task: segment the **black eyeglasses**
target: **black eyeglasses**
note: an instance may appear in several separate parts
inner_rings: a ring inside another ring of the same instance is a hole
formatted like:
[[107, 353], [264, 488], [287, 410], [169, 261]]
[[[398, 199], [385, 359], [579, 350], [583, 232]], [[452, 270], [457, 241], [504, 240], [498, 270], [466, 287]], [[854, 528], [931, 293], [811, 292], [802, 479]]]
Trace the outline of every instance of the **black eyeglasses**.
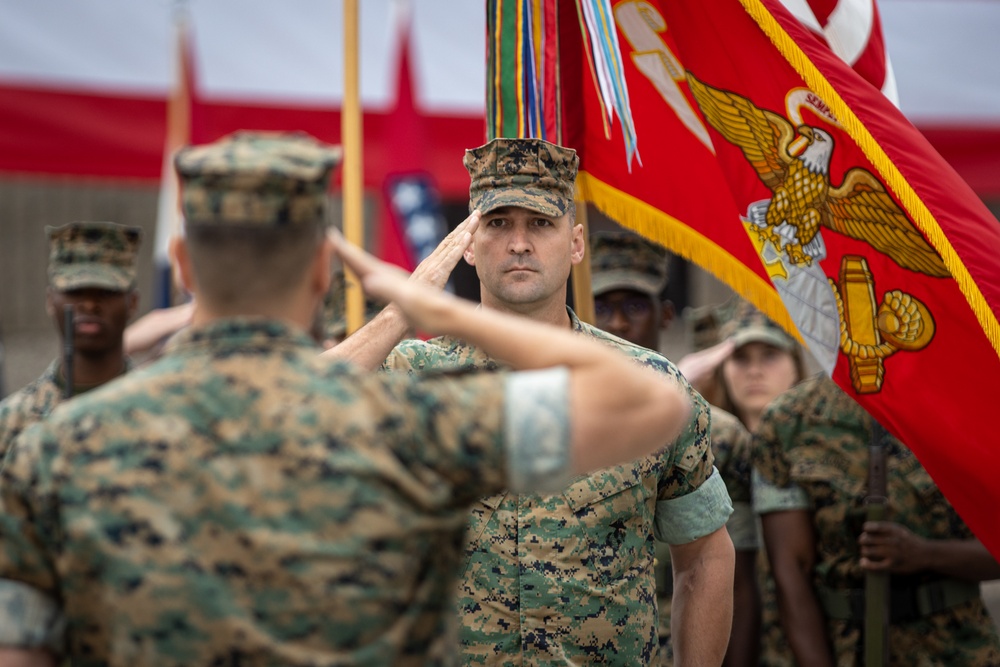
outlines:
[[652, 312], [653, 306], [651, 299], [642, 297], [630, 297], [625, 299], [610, 301], [594, 301], [595, 317], [597, 320], [604, 321], [611, 319], [616, 311], [621, 312], [626, 319], [632, 320], [646, 317]]

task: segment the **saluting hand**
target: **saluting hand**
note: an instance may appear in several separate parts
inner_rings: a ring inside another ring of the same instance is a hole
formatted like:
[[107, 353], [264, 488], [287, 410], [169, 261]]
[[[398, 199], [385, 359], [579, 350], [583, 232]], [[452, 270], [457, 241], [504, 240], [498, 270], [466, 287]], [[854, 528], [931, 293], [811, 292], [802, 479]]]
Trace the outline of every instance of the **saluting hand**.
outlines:
[[714, 380], [716, 370], [724, 361], [730, 357], [735, 349], [735, 345], [732, 340], [727, 339], [711, 347], [686, 355], [677, 362], [678, 369], [695, 389], [701, 393], [707, 393]]
[[415, 269], [411, 275], [411, 280], [443, 289], [454, 269], [471, 243], [474, 234], [477, 229], [482, 215], [475, 209], [470, 215], [445, 237], [442, 241]]
[[337, 253], [343, 261], [359, 278], [366, 293], [380, 300], [392, 302], [414, 326], [436, 333], [449, 314], [447, 304], [456, 302], [456, 297], [424, 282], [411, 279], [411, 275], [394, 265], [382, 261], [346, 240], [339, 231], [334, 229], [329, 232], [329, 237]]

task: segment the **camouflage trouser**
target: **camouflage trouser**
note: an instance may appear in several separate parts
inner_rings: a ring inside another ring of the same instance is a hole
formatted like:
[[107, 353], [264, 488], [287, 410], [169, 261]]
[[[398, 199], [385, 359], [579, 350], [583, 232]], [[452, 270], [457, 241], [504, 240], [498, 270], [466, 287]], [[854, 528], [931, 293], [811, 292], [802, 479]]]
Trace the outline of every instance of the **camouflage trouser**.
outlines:
[[662, 667], [672, 667], [673, 663], [673, 655], [670, 625], [670, 620], [671, 596], [658, 596], [659, 624], [659, 630], [658, 639], [659, 645], [658, 658], [656, 664]]
[[[973, 600], [952, 608], [911, 621], [891, 625], [889, 631], [890, 667], [1000, 667], [1000, 644], [993, 624], [981, 600]], [[862, 624], [857, 621], [830, 620], [828, 626], [836, 656], [836, 667], [860, 667], [864, 666]]]
[[673, 667], [673, 654], [671, 636], [671, 611], [673, 586], [669, 547], [664, 543], [657, 541], [655, 546], [656, 554], [656, 562], [655, 569], [657, 588], [658, 629], [658, 657], [656, 664], [662, 667]]
[[[758, 664], [762, 667], [795, 667], [795, 662], [780, 624], [775, 585], [764, 550], [758, 551], [758, 580], [761, 598], [761, 631], [760, 654]], [[673, 655], [670, 624], [671, 614], [672, 590], [664, 588], [660, 583], [661, 573], [657, 571], [658, 593], [657, 599], [659, 614], [659, 657], [657, 664], [661, 667], [673, 667]], [[663, 557], [660, 552], [660, 543], [657, 543], [657, 561], [662, 562]], [[666, 571], [669, 573], [669, 562]]]
[[776, 587], [764, 548], [760, 548], [757, 559], [758, 581], [761, 599], [761, 635], [759, 665], [763, 667], [795, 667], [795, 661], [781, 625], [777, 600]]

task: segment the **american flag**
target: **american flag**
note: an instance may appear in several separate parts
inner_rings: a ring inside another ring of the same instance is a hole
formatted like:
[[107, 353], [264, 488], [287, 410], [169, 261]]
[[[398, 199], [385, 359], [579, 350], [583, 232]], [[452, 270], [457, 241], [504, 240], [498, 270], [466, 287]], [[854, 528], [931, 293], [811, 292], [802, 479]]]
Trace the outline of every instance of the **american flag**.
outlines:
[[781, 0], [782, 4], [804, 25], [825, 41], [832, 51], [878, 89], [898, 107], [898, 94], [891, 64], [886, 48], [879, 15], [875, 0]]

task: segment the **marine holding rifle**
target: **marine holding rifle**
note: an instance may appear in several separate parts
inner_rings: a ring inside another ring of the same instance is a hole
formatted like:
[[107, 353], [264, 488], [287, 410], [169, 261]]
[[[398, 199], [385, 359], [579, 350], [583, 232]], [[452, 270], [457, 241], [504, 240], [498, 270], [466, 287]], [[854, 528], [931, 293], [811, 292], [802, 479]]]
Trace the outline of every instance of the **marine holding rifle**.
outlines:
[[28, 426], [43, 419], [64, 399], [90, 390], [123, 374], [128, 366], [123, 340], [126, 325], [136, 312], [139, 300], [136, 284], [136, 259], [141, 240], [141, 228], [108, 222], [73, 222], [66, 225], [46, 228], [50, 248], [46, 310], [53, 319], [62, 342], [61, 353], [38, 379], [0, 402], [0, 461], [18, 434]]
[[888, 636], [887, 665], [928, 667], [1000, 665], [1000, 643], [982, 600], [978, 582], [1000, 577], [1000, 566], [972, 534], [914, 456], [902, 443], [887, 434], [883, 440], [886, 520], [873, 521], [866, 518], [866, 498], [878, 479], [869, 475], [869, 446], [874, 422], [859, 404], [823, 375], [803, 382], [776, 399], [765, 411], [754, 435], [754, 509], [762, 515], [763, 537], [776, 582], [782, 623], [798, 665], [850, 667], [873, 662], [862, 660], [865, 637], [865, 573], [889, 573], [888, 614]]

